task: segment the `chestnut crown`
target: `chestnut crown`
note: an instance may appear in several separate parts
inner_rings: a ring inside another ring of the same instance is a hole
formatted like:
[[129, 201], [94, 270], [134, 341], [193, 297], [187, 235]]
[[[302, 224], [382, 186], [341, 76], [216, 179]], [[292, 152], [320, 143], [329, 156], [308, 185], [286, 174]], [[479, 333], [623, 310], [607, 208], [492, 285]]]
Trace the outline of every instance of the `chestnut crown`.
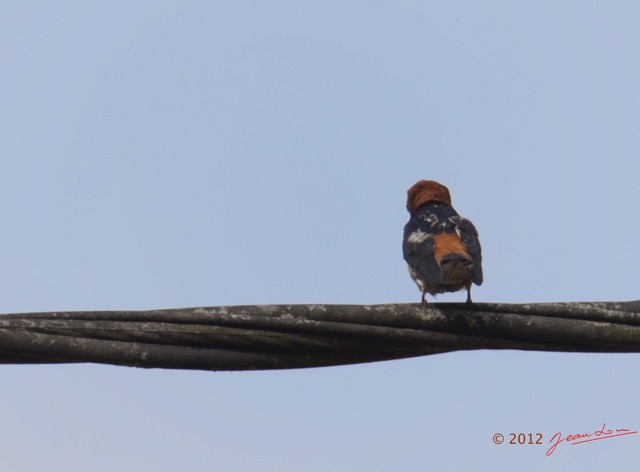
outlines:
[[432, 201], [443, 203], [451, 206], [451, 198], [447, 187], [435, 181], [425, 180], [421, 180], [413, 185], [407, 192], [407, 209], [409, 212], [413, 212], [417, 210], [423, 205]]

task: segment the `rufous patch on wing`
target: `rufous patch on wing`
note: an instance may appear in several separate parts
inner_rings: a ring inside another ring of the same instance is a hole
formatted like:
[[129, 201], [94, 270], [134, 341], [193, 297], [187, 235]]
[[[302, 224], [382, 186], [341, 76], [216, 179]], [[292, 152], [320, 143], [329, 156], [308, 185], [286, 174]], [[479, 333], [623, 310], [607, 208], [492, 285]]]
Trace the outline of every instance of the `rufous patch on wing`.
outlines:
[[465, 257], [469, 257], [468, 253], [465, 248], [462, 242], [456, 233], [442, 233], [433, 236], [434, 241], [435, 243], [434, 254], [436, 261], [440, 261], [442, 257], [448, 254], [459, 254]]

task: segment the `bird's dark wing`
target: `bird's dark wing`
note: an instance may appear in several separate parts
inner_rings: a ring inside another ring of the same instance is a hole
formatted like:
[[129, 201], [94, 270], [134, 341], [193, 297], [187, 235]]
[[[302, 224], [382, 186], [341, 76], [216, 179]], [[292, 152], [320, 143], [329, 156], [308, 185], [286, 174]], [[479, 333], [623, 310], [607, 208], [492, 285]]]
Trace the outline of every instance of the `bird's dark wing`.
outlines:
[[435, 244], [433, 236], [418, 229], [405, 228], [405, 232], [403, 242], [403, 254], [404, 258], [410, 267], [414, 269], [423, 279], [433, 283], [443, 283], [444, 275], [434, 256]]
[[481, 247], [477, 231], [472, 222], [464, 218], [458, 216], [451, 218], [456, 227], [456, 231], [472, 260], [472, 281], [477, 285], [481, 285], [483, 281], [482, 260]]

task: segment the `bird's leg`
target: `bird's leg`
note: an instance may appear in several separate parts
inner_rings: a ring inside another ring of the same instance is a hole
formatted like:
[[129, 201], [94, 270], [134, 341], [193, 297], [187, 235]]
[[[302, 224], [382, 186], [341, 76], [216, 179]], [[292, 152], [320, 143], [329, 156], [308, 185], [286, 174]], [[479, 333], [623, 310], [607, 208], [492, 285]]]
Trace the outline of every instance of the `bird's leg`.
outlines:
[[471, 291], [471, 284], [470, 284], [466, 287], [467, 289], [467, 296], [466, 303], [469, 304], [473, 303], [471, 297], [470, 293]]
[[425, 305], [427, 304], [426, 297], [425, 299], [426, 292], [422, 292], [421, 303]]

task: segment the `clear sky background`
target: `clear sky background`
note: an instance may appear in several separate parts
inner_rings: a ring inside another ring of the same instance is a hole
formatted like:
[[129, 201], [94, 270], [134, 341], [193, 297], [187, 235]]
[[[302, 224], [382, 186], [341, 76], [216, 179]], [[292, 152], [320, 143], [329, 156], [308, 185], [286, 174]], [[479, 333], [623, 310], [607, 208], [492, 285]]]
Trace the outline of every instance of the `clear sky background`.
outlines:
[[[420, 297], [400, 253], [407, 188], [419, 179], [436, 179], [449, 187], [457, 210], [476, 224], [483, 244], [485, 284], [474, 289], [475, 302], [532, 302], [639, 299], [640, 51], [639, 8], [637, 2], [545, 1], [378, 2], [34, 1], [0, 2], [0, 271], [2, 312], [163, 308], [268, 303], [416, 303]], [[476, 351], [354, 366], [290, 371], [223, 373], [149, 370], [93, 365], [45, 366], [0, 366], [0, 469], [14, 471], [334, 471], [602, 470], [640, 465], [640, 434], [545, 452], [551, 435], [593, 432], [603, 426], [639, 430], [640, 356]], [[493, 434], [543, 433], [545, 446], [493, 445]], [[464, 301], [462, 292], [439, 296], [438, 301]]]

